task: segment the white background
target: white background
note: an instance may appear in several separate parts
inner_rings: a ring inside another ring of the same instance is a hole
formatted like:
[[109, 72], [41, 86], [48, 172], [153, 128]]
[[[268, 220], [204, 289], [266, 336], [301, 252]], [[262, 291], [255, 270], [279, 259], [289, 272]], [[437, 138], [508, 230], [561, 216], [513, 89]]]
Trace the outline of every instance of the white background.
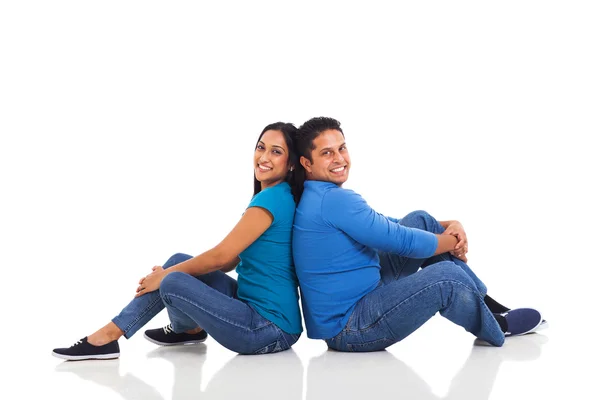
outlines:
[[[399, 217], [415, 209], [424, 209], [439, 219], [460, 219], [470, 240], [470, 264], [488, 285], [491, 295], [510, 306], [538, 306], [550, 322], [549, 343], [556, 343], [543, 377], [549, 393], [586, 393], [593, 369], [577, 367], [590, 358], [597, 360], [598, 306], [598, 144], [592, 144], [600, 131], [600, 14], [597, 2], [519, 1], [491, 2], [291, 2], [3, 1], [0, 5], [0, 254], [3, 270], [3, 351], [16, 387], [41, 391], [47, 384], [31, 385], [28, 370], [53, 381], [51, 348], [69, 345], [107, 323], [133, 295], [138, 279], [177, 251], [195, 255], [217, 244], [236, 223], [252, 195], [252, 159], [254, 142], [265, 125], [279, 120], [299, 124], [314, 116], [331, 116], [341, 121], [354, 165], [346, 187], [357, 190], [378, 212]], [[421, 375], [443, 397], [453, 374], [442, 369], [428, 377], [425, 358], [433, 356], [429, 347], [454, 334], [453, 326], [442, 324], [447, 333], [424, 330], [412, 336], [427, 338], [409, 349], [413, 367], [422, 361]], [[323, 353], [324, 344], [303, 337], [295, 348], [305, 370], [310, 356]], [[215, 350], [219, 356], [208, 359], [214, 374], [232, 355]], [[450, 341], [433, 361], [441, 364], [453, 358]], [[122, 354], [142, 337], [122, 343]], [[305, 375], [302, 396], [312, 393]], [[524, 377], [515, 384], [533, 391]], [[167, 322], [162, 313], [151, 327]]]

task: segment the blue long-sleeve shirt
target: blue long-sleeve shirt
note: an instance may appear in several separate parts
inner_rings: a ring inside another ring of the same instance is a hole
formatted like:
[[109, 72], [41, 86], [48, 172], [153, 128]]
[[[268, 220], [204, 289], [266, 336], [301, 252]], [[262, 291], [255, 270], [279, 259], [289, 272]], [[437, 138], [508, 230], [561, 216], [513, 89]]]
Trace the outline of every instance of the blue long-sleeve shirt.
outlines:
[[308, 337], [318, 339], [327, 339], [335, 336], [343, 329], [357, 302], [364, 296], [376, 288], [380, 280], [380, 265], [377, 251], [381, 250], [415, 258], [427, 258], [433, 255], [437, 247], [437, 237], [432, 233], [403, 226], [374, 211], [359, 194], [329, 182], [315, 181], [305, 181], [303, 194], [295, 215], [292, 241], [295, 266], [300, 285], [303, 311]]

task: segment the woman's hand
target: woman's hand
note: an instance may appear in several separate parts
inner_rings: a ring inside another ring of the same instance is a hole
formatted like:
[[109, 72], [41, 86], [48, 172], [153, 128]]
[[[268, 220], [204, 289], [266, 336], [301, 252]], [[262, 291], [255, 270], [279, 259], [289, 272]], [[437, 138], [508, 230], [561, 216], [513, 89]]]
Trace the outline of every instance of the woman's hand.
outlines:
[[161, 281], [166, 275], [166, 271], [160, 266], [156, 266], [152, 268], [153, 272], [146, 276], [140, 279], [138, 288], [137, 289], [135, 297], [138, 297], [150, 292], [152, 292], [159, 289]]

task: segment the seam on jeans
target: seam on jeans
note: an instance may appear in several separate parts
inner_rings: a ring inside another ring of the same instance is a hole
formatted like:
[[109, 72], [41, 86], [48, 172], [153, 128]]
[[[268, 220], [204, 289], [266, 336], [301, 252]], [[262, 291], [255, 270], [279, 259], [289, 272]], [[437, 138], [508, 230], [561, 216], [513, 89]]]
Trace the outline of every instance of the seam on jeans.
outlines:
[[392, 312], [397, 308], [413, 300], [413, 298], [427, 290], [433, 288], [434, 286], [446, 283], [455, 283], [466, 288], [470, 291], [477, 294], [480, 292], [472, 290], [473, 289], [459, 281], [451, 280], [442, 280], [444, 281], [439, 281], [428, 286], [422, 289], [408, 298], [394, 306], [394, 307], [381, 316], [371, 324], [369, 326], [355, 330], [349, 330], [349, 332], [362, 332], [373, 327], [383, 321], [383, 320], [388, 314]]
[[281, 342], [285, 343], [288, 349], [289, 348], [291, 347], [285, 336], [281, 330], [279, 330], [280, 343]]
[[128, 333], [129, 330], [153, 308], [158, 302], [163, 300], [161, 300], [159, 296], [157, 299], [156, 299], [147, 307], [140, 313], [138, 315], [124, 330], [125, 333]]
[[286, 343], [287, 347], [287, 349], [291, 348], [297, 341], [299, 337], [295, 337], [298, 335], [294, 334], [287, 334], [288, 335], [296, 339], [295, 340], [293, 343], [290, 343], [287, 339], [286, 334], [286, 332], [285, 332], [279, 328], [280, 337], [281, 337], [284, 343]]
[[[222, 321], [239, 328], [252, 332], [256, 332], [275, 324], [271, 321], [265, 319], [268, 323], [260, 327], [253, 329], [249, 328], [246, 326], [240, 325], [233, 321], [224, 318], [204, 308], [198, 304], [187, 298], [171, 293], [167, 293], [162, 296], [167, 296], [179, 299], [188, 303], [194, 306], [208, 314]], [[244, 303], [249, 307], [251, 307], [248, 304]]]
[[[346, 343], [346, 345], [350, 351], [355, 352], [363, 352], [366, 347], [372, 346], [378, 343], [388, 344], [384, 348], [396, 343], [396, 341], [387, 337], [386, 337], [362, 343]], [[369, 351], [375, 351], [373, 350], [366, 350]]]

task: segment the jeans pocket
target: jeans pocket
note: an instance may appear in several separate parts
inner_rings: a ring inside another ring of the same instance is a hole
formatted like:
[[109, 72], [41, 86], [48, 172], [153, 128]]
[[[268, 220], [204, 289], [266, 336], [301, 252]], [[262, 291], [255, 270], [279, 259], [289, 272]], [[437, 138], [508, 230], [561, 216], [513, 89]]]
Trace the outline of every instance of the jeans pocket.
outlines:
[[383, 350], [391, 345], [395, 343], [395, 340], [387, 338], [383, 338], [372, 341], [360, 343], [347, 343], [348, 350], [352, 352], [368, 352], [379, 351]]
[[279, 352], [286, 349], [286, 347], [282, 346], [282, 345], [281, 341], [277, 340], [261, 348], [254, 352], [254, 354], [263, 354], [274, 353]]

